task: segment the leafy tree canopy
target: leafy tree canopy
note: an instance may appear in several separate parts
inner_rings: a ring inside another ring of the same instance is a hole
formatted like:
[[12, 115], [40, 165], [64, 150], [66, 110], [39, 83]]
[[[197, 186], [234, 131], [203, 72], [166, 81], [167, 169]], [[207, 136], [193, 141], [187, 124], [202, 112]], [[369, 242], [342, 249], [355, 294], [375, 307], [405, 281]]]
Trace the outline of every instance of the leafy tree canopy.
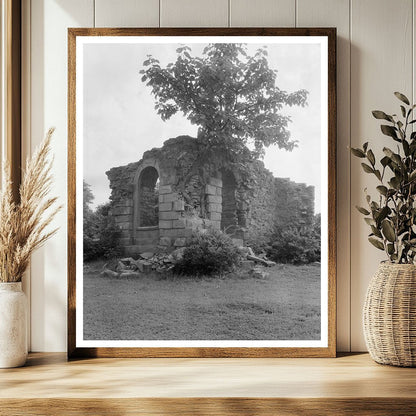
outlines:
[[[218, 43], [210, 44], [204, 49], [201, 57], [191, 55], [191, 49], [185, 45], [177, 49], [177, 60], [163, 68], [158, 59], [149, 55], [143, 64], [145, 69], [141, 70], [142, 81], [152, 88], [152, 93], [156, 99], [155, 109], [164, 121], [180, 111], [194, 124], [199, 126], [198, 137], [202, 139], [208, 150], [219, 149], [224, 151], [225, 157], [231, 162], [241, 160], [243, 156], [261, 157], [264, 153], [264, 148], [273, 145], [291, 151], [297, 142], [292, 140], [288, 128], [290, 117], [280, 113], [284, 106], [305, 106], [308, 92], [301, 90], [289, 93], [276, 87], [277, 71], [269, 67], [267, 51], [264, 47], [257, 50], [253, 56], [249, 55], [245, 44]], [[248, 145], [252, 150], [248, 151]]]

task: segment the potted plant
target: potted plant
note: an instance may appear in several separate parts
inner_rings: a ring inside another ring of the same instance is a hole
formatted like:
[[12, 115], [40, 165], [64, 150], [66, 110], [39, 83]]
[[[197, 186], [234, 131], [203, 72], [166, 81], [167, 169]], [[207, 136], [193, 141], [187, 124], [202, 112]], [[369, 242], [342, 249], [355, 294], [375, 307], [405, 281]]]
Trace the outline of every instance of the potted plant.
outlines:
[[371, 231], [367, 240], [375, 247], [385, 252], [387, 260], [381, 263], [368, 288], [363, 313], [364, 334], [367, 347], [372, 358], [378, 363], [402, 366], [416, 366], [416, 203], [416, 132], [412, 132], [412, 127], [416, 120], [412, 115], [416, 105], [411, 106], [407, 96], [395, 91], [395, 95], [400, 101], [400, 115], [390, 115], [378, 110], [372, 112], [373, 116], [382, 122], [380, 131], [391, 139], [391, 145], [382, 149], [383, 157], [378, 161], [366, 142], [361, 148], [352, 148], [351, 152], [357, 157], [363, 159], [361, 165], [365, 173], [375, 175], [379, 183], [376, 187], [377, 197], [373, 198], [365, 189], [367, 207], [357, 207]]
[[0, 193], [0, 368], [23, 366], [27, 357], [27, 310], [26, 297], [22, 290], [22, 277], [29, 263], [31, 254], [55, 233], [57, 229], [48, 231], [48, 227], [54, 217], [61, 207], [56, 207], [56, 198], [49, 198], [48, 195], [52, 181], [51, 170], [52, 162], [49, 158], [51, 137], [54, 129], [50, 129], [45, 139], [33, 155], [32, 159], [27, 161], [19, 191], [19, 201], [14, 200], [9, 168], [5, 166], [2, 186]]

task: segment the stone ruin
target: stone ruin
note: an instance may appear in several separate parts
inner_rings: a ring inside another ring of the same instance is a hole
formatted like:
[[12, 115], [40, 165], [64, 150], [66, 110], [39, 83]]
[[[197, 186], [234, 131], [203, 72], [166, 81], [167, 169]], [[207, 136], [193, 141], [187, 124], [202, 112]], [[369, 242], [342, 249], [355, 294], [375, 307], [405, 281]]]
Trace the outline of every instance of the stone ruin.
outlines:
[[[269, 241], [275, 227], [291, 223], [307, 227], [312, 225], [314, 214], [314, 187], [294, 182], [287, 178], [277, 178], [258, 160], [248, 163], [244, 167], [244, 178], [237, 170], [225, 166], [219, 169], [214, 162], [206, 168], [207, 176], [203, 179], [197, 175], [190, 175], [191, 168], [202, 145], [200, 140], [187, 136], [181, 136], [165, 141], [162, 147], [146, 151], [140, 161], [113, 168], [106, 172], [110, 182], [111, 194], [111, 208], [110, 212], [121, 231], [120, 244], [124, 249], [124, 255], [137, 257], [138, 253], [160, 251], [170, 252], [178, 248], [186, 246], [194, 230], [212, 228], [220, 230], [230, 235], [239, 246], [255, 246]], [[185, 184], [181, 189], [178, 185], [181, 181]]]

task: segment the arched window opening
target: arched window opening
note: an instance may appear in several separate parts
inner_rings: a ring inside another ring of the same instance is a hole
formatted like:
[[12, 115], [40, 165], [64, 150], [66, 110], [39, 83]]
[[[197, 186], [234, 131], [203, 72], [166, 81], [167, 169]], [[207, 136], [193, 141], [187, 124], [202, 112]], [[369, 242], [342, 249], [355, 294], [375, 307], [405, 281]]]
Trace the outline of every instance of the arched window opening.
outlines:
[[147, 167], [141, 172], [138, 185], [139, 187], [138, 197], [139, 203], [139, 227], [158, 226], [158, 215], [159, 193], [159, 178], [158, 171], [152, 167]]

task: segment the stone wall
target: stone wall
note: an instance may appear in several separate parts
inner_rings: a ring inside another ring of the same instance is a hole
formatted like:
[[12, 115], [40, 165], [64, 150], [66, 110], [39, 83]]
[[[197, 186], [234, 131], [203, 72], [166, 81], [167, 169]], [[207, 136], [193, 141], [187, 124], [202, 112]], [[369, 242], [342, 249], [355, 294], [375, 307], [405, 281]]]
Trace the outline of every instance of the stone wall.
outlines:
[[111, 196], [110, 195], [111, 207], [110, 214], [114, 217], [115, 223], [121, 230], [120, 245], [124, 247], [129, 246], [133, 244], [132, 236], [133, 232], [133, 180], [139, 166], [139, 162], [135, 162], [124, 166], [112, 168], [110, 171], [106, 172], [108, 178], [110, 182]]
[[313, 225], [315, 195], [314, 188], [303, 183], [296, 183], [287, 178], [275, 178], [275, 187], [277, 207], [275, 214], [275, 225], [283, 226], [286, 224], [294, 224], [307, 227]]
[[239, 202], [240, 216], [245, 217], [245, 230], [244, 239], [248, 245], [255, 246], [267, 242], [274, 230], [274, 224], [279, 203], [275, 188], [275, 184], [273, 174], [265, 168], [263, 162], [255, 161], [249, 168], [249, 178], [241, 186], [239, 190]]
[[[246, 165], [244, 174], [231, 170], [229, 166], [219, 169], [215, 163], [204, 166], [204, 177], [197, 176], [193, 170], [201, 142], [188, 136], [180, 136], [166, 141], [162, 147], [145, 152], [139, 162], [111, 169], [107, 174], [110, 181], [112, 207], [111, 212], [122, 231], [120, 243], [128, 254], [135, 254], [151, 247], [169, 250], [186, 245], [195, 229], [202, 228], [222, 229], [233, 237], [253, 246], [267, 242], [274, 230], [275, 226], [291, 223], [304, 226], [312, 225], [314, 210], [314, 188], [282, 178], [275, 178], [271, 172], [266, 169], [262, 161], [255, 161]], [[158, 203], [158, 230], [142, 229], [142, 210], [149, 205], [142, 200], [147, 196], [140, 189], [151, 190], [155, 177], [147, 184], [143, 173], [149, 167], [153, 167], [159, 176]], [[139, 239], [139, 235], [152, 235], [154, 240]]]
[[222, 202], [221, 200], [222, 208], [221, 213], [218, 214], [218, 217], [221, 221], [221, 229], [227, 232], [231, 232], [235, 231], [238, 226], [237, 203], [237, 186], [236, 182], [235, 177], [230, 171], [222, 170], [222, 190], [220, 187], [219, 192], [222, 197]]

